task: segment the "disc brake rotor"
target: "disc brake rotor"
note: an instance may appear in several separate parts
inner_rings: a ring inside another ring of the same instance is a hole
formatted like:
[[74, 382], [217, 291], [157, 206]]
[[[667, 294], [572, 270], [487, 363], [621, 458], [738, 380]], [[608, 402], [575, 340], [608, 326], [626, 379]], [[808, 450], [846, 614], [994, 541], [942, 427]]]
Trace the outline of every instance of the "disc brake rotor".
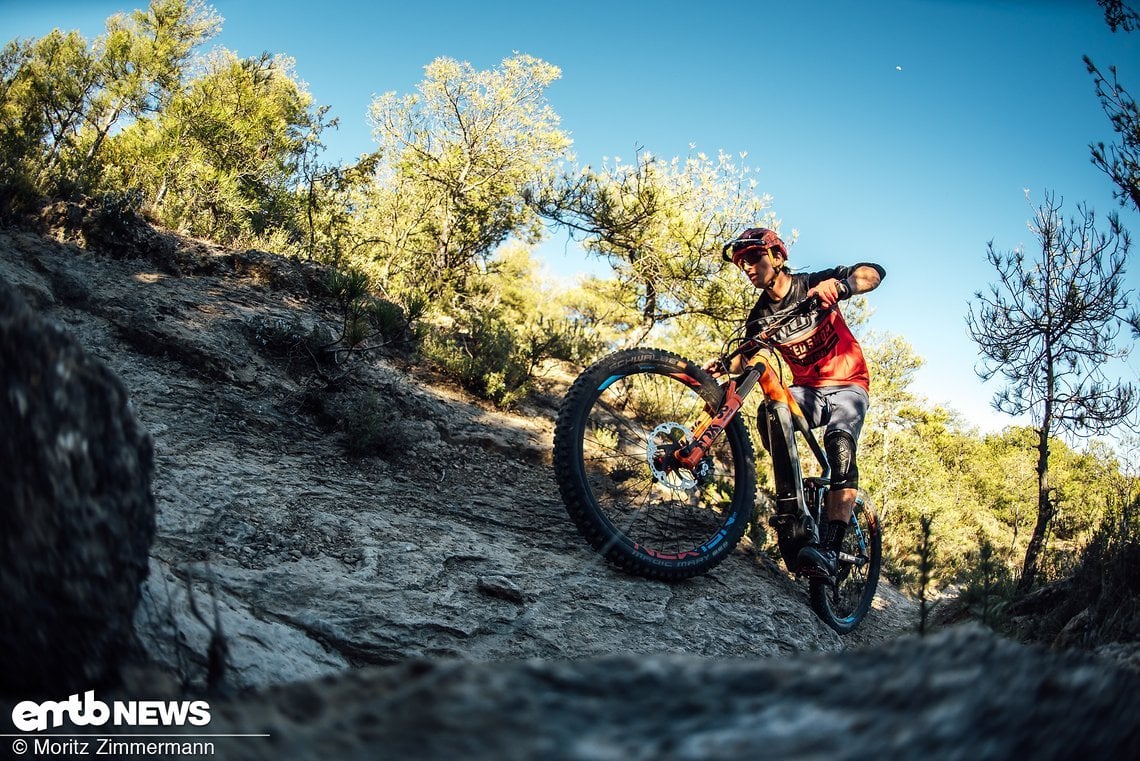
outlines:
[[675, 491], [690, 491], [698, 485], [698, 480], [691, 474], [686, 475], [674, 466], [674, 453], [686, 442], [691, 441], [691, 433], [687, 427], [675, 422], [665, 422], [653, 429], [648, 438], [646, 454], [648, 465], [656, 482]]

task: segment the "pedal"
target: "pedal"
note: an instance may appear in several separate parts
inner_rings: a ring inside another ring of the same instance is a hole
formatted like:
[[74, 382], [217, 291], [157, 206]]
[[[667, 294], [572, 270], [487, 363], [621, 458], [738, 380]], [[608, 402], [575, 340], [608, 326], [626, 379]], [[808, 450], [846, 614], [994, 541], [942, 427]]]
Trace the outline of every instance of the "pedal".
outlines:
[[836, 590], [836, 580], [820, 569], [814, 567], [809, 565], [805, 565], [797, 569], [796, 573], [797, 577], [821, 581], [831, 588]]

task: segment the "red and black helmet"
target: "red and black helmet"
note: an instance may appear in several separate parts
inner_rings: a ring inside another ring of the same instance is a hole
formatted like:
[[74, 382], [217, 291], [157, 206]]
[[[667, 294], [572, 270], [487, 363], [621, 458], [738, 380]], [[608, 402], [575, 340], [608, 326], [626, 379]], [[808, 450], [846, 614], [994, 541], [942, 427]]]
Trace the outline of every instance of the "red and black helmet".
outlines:
[[735, 264], [739, 264], [741, 258], [745, 253], [754, 249], [759, 249], [777, 252], [786, 260], [789, 256], [785, 244], [775, 231], [767, 228], [749, 228], [738, 237], [727, 243], [722, 249], [722, 258], [726, 261], [731, 261]]

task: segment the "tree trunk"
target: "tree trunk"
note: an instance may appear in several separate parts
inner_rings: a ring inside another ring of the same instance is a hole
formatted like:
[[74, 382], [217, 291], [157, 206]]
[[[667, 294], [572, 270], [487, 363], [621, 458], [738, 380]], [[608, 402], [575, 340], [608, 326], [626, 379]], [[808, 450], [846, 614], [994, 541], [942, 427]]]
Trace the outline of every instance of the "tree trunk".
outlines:
[[643, 316], [647, 324], [651, 326], [654, 324], [657, 310], [657, 290], [653, 281], [647, 279], [645, 283], [645, 302], [643, 310]]
[[1016, 590], [1018, 594], [1025, 594], [1032, 588], [1038, 568], [1039, 558], [1044, 548], [1046, 535], [1054, 512], [1054, 506], [1049, 487], [1048, 457], [1049, 453], [1048, 444], [1049, 429], [1047, 424], [1039, 430], [1038, 459], [1037, 467], [1038, 481], [1038, 495], [1037, 520], [1027, 548], [1021, 577]]

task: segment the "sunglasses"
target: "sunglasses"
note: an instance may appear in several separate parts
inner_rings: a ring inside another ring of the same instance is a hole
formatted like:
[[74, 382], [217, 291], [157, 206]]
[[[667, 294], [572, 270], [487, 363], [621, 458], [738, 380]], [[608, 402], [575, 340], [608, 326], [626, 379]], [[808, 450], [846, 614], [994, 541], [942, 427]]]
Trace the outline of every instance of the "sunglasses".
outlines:
[[720, 251], [720, 257], [727, 262], [740, 263], [741, 259], [753, 264], [762, 259], [771, 247], [765, 246], [763, 238], [737, 238], [725, 244]]
[[[726, 244], [722, 250], [723, 259], [730, 260], [739, 267], [743, 262], [753, 266], [769, 254], [770, 247], [765, 245], [758, 239], [738, 239]], [[728, 255], [731, 250], [731, 257]]]

